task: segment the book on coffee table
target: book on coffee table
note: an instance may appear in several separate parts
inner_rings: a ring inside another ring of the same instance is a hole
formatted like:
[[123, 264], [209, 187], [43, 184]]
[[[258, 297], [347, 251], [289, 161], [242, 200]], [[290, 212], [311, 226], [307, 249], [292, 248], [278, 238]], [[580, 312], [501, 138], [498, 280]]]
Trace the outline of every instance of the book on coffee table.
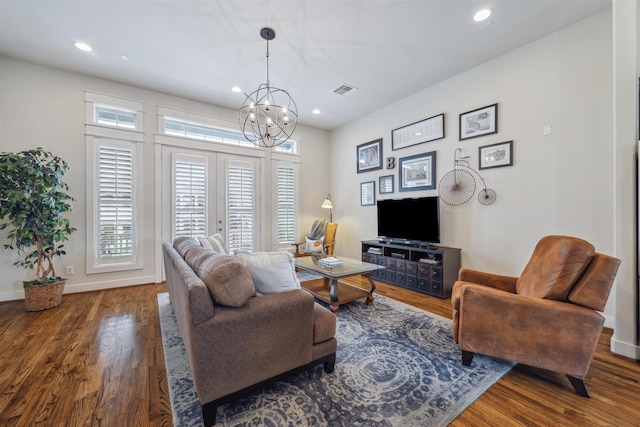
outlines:
[[318, 262], [326, 266], [333, 266], [340, 265], [343, 263], [340, 259], [333, 257], [325, 257], [327, 258], [322, 258], [318, 260]]

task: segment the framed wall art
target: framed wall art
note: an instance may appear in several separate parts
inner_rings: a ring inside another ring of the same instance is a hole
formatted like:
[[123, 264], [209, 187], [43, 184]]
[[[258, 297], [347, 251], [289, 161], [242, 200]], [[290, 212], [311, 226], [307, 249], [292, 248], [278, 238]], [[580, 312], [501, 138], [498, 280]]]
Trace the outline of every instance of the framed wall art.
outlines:
[[490, 134], [498, 133], [497, 132], [498, 103], [460, 114], [459, 119], [459, 140], [463, 140]]
[[413, 191], [435, 189], [436, 187], [435, 179], [436, 169], [436, 151], [405, 157], [399, 159], [399, 191]]
[[388, 176], [383, 176], [379, 177], [379, 193], [382, 194], [389, 194], [394, 192], [394, 176], [392, 175], [386, 175]]
[[361, 206], [366, 206], [375, 205], [375, 181], [369, 181], [367, 182], [362, 182], [360, 188]]
[[382, 148], [382, 138], [356, 146], [357, 148], [357, 173], [359, 173], [382, 169], [383, 165]]
[[513, 140], [500, 143], [479, 147], [479, 169], [484, 169], [508, 166], [513, 166]]
[[444, 138], [444, 113], [392, 130], [392, 151], [411, 146]]

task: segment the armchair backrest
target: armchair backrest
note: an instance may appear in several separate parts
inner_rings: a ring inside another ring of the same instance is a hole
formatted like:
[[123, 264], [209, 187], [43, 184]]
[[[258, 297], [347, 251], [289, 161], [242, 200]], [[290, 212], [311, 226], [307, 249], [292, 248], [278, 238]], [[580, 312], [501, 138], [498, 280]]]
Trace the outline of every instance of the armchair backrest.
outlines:
[[566, 300], [573, 286], [583, 273], [591, 261], [595, 253], [595, 249], [593, 245], [586, 241], [578, 238], [566, 236], [545, 236], [538, 242], [528, 263], [523, 272], [516, 282], [516, 292], [521, 295], [561, 301]]
[[603, 312], [619, 266], [621, 261], [616, 258], [598, 253], [596, 253], [583, 273], [571, 290], [568, 296], [568, 300], [576, 304], [594, 309]]
[[325, 238], [324, 242], [325, 248], [326, 246], [327, 255], [332, 256], [334, 251], [335, 237], [338, 225], [337, 223], [327, 223]]

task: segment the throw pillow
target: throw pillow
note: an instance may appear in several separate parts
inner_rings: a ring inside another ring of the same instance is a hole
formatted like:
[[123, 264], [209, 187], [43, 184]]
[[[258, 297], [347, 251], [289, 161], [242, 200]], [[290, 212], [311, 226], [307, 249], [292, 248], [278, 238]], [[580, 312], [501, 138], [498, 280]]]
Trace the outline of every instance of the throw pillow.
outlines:
[[217, 253], [210, 249], [202, 248], [195, 248], [188, 251], [185, 260], [188, 264], [206, 285], [213, 300], [217, 304], [232, 307], [242, 307], [255, 293], [255, 288], [250, 275], [246, 267], [237, 259], [231, 255]]
[[296, 275], [295, 270], [293, 255], [286, 251], [278, 251], [276, 252], [256, 252], [252, 253], [238, 252], [236, 255], [246, 267], [250, 274], [257, 291], [265, 294], [285, 291], [295, 289], [300, 289], [300, 283]]
[[228, 254], [229, 252], [226, 247], [224, 240], [220, 233], [217, 233], [211, 236], [200, 237], [198, 238], [203, 248], [211, 249], [218, 253], [224, 254]]
[[187, 236], [181, 236], [176, 238], [173, 242], [173, 246], [175, 250], [179, 253], [182, 258], [184, 259], [188, 251], [193, 248], [200, 248], [201, 246], [197, 239]]
[[324, 241], [325, 237], [323, 235], [320, 239], [316, 240], [310, 239], [307, 237], [305, 237], [306, 242], [304, 252], [307, 253], [316, 254], [320, 254], [324, 253]]

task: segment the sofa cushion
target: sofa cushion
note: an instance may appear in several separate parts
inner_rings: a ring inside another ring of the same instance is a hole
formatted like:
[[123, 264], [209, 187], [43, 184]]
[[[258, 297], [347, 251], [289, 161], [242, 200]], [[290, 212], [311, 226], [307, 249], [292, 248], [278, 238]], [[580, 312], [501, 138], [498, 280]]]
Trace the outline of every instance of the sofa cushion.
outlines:
[[200, 248], [201, 246], [198, 240], [192, 237], [188, 236], [181, 236], [176, 238], [173, 242], [173, 246], [175, 250], [179, 253], [182, 258], [184, 259], [188, 251], [193, 248]]
[[202, 248], [191, 248], [184, 259], [205, 284], [209, 290], [214, 303], [230, 307], [242, 307], [255, 293], [255, 288], [253, 282], [249, 273], [243, 264], [232, 255], [223, 254], [219, 254], [210, 249]]
[[296, 275], [295, 270], [293, 255], [286, 251], [277, 251], [275, 252], [238, 252], [236, 255], [241, 262], [246, 266], [253, 280], [254, 285], [257, 291], [265, 294], [290, 290], [295, 289], [300, 289], [300, 283]]
[[228, 254], [229, 252], [226, 247], [224, 240], [220, 233], [217, 233], [211, 236], [199, 237], [198, 239], [203, 248], [211, 249], [218, 253], [224, 254]]
[[313, 343], [316, 344], [330, 339], [335, 336], [336, 330], [336, 315], [332, 312], [314, 301], [314, 316]]
[[529, 262], [516, 283], [517, 294], [538, 298], [562, 301], [566, 299], [572, 287], [590, 262], [595, 253], [595, 247], [585, 240], [564, 236], [546, 236], [540, 240], [536, 246]]

